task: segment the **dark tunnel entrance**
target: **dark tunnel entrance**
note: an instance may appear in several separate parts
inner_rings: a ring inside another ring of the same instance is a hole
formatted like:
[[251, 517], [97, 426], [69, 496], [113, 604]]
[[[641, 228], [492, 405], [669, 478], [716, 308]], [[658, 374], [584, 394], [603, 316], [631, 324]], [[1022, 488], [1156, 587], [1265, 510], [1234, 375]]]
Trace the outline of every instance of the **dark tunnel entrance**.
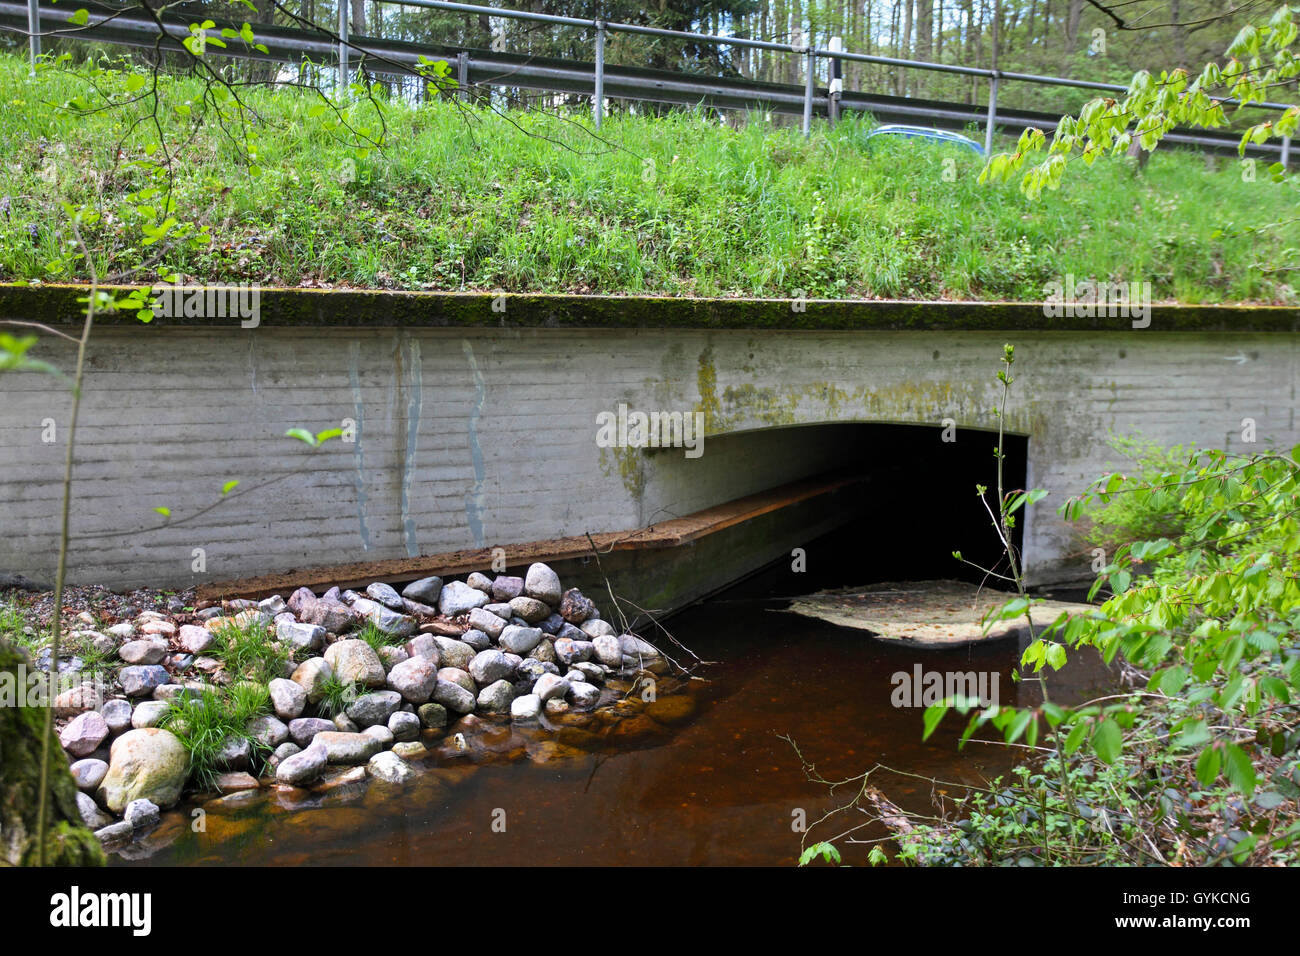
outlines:
[[[796, 595], [829, 588], [863, 585], [876, 582], [949, 578], [999, 588], [1008, 587], [953, 557], [954, 550], [973, 563], [1005, 573], [1007, 565], [989, 514], [976, 493], [976, 484], [987, 486], [986, 501], [996, 511], [997, 433], [963, 428], [947, 432], [936, 426], [854, 423], [771, 429], [713, 438], [713, 451], [735, 468], [742, 461], [757, 477], [767, 473], [766, 463], [774, 463], [776, 471], [788, 471], [790, 458], [806, 461], [805, 475], [847, 471], [865, 478], [850, 494], [854, 506], [831, 531], [819, 531], [802, 544], [805, 570], [795, 570], [795, 556], [785, 550], [738, 586], [741, 593], [756, 596]], [[1016, 434], [1004, 436], [1004, 487], [1007, 493], [1025, 487], [1028, 438]], [[1019, 551], [1023, 530], [1018, 521], [1012, 536]], [[782, 465], [771, 461], [775, 448], [785, 461]]]

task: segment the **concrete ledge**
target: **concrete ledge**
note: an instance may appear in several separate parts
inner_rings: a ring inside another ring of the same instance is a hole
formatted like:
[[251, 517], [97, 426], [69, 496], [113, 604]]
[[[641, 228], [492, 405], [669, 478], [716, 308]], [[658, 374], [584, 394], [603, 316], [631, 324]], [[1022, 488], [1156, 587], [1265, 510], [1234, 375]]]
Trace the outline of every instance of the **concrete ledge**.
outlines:
[[[370, 291], [372, 290], [260, 289], [260, 326], [288, 328], [566, 328], [824, 331], [1135, 331], [1129, 317], [1047, 317], [1042, 303], [863, 300], [808, 300], [799, 312], [789, 299], [734, 299]], [[1300, 309], [1277, 305], [1152, 305], [1149, 332], [1300, 332]], [[76, 300], [85, 296], [88, 286], [0, 284], [0, 317], [63, 326], [81, 324], [85, 309]], [[150, 327], [213, 329], [240, 329], [238, 318], [155, 318]], [[141, 324], [133, 314], [97, 316], [97, 324], [116, 326]], [[105, 287], [121, 294], [143, 287]]]

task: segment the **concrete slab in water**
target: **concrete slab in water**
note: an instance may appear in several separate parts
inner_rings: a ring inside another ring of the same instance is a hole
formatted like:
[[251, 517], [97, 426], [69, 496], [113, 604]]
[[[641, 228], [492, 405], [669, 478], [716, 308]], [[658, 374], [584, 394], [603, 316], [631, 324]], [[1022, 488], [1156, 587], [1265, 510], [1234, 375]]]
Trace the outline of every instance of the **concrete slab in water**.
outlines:
[[[822, 620], [836, 625], [864, 630], [879, 639], [936, 647], [950, 647], [1026, 635], [1027, 629], [1023, 615], [1011, 620], [995, 622], [985, 631], [981, 622], [987, 611], [1008, 601], [1013, 595], [951, 580], [918, 582], [892, 582], [820, 592], [794, 601], [786, 611]], [[1046, 600], [1031, 607], [1031, 619], [1036, 630], [1047, 626], [1063, 612], [1086, 613], [1092, 605]]]

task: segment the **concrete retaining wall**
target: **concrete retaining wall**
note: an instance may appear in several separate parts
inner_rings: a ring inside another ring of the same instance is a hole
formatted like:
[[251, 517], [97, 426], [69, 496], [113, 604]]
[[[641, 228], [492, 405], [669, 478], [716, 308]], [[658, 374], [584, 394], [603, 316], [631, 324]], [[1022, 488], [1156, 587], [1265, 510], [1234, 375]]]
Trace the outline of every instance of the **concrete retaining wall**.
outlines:
[[[1053, 493], [1028, 516], [1025, 557], [1034, 578], [1046, 581], [1071, 565], [1072, 541], [1053, 508], [1114, 462], [1106, 435], [1136, 430], [1156, 441], [1245, 451], [1300, 442], [1295, 413], [1300, 338], [1288, 331], [1161, 331], [1161, 326], [1131, 331], [764, 330], [684, 328], [351, 328], [342, 314], [337, 327], [263, 324], [257, 328], [108, 324], [94, 332], [77, 446], [71, 580], [84, 584], [175, 586], [315, 566], [635, 528], [773, 486], [833, 465], [842, 452], [814, 422], [885, 422], [935, 425], [936, 456], [922, 466], [942, 468], [941, 422], [951, 418], [961, 430], [995, 428], [996, 370], [1004, 341], [1016, 343], [1018, 379], [1007, 424], [1029, 438], [1029, 483]], [[0, 380], [0, 484], [6, 504], [0, 538], [0, 569], [52, 581], [69, 396], [45, 375], [8, 372]], [[596, 446], [596, 415], [624, 403], [633, 411], [704, 411], [708, 422], [702, 457]], [[318, 431], [354, 421], [356, 442], [330, 441], [317, 451], [282, 436], [292, 426]], [[45, 335], [37, 351], [64, 369], [72, 367], [72, 346]], [[1259, 444], [1241, 442], [1245, 418], [1255, 420]], [[221, 485], [236, 478], [241, 484], [223, 497]]]

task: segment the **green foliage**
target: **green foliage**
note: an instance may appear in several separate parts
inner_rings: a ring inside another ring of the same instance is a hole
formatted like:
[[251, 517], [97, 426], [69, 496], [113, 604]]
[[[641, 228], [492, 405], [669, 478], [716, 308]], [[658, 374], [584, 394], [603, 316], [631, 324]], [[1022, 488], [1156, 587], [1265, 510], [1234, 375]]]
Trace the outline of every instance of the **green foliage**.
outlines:
[[[1224, 52], [1224, 62], [1209, 61], [1195, 78], [1180, 68], [1154, 74], [1144, 69], [1135, 73], [1123, 98], [1097, 97], [1085, 104], [1076, 116], [1063, 116], [1049, 145], [1041, 129], [1025, 129], [1014, 152], [992, 155], [979, 180], [1008, 180], [1023, 171], [1020, 189], [1032, 200], [1062, 186], [1067, 165], [1077, 154], [1088, 167], [1104, 156], [1123, 156], [1134, 142], [1150, 153], [1174, 127], [1216, 128], [1229, 125], [1229, 115], [1221, 100], [1230, 97], [1239, 101], [1238, 111], [1250, 104], [1276, 100], [1300, 75], [1300, 65], [1293, 48], [1299, 34], [1290, 5], [1281, 5], [1267, 23], [1244, 25]], [[1247, 126], [1242, 135], [1238, 150], [1244, 157], [1246, 145], [1266, 143], [1270, 138], [1294, 135], [1300, 120], [1300, 107], [1294, 106]], [[1269, 169], [1278, 179], [1287, 175], [1280, 163]], [[1046, 153], [1038, 165], [1025, 165]]]
[[318, 707], [319, 711], [328, 718], [332, 718], [344, 712], [348, 706], [364, 692], [360, 685], [352, 682], [345, 682], [336, 675], [332, 674], [319, 686], [322, 695]]
[[[497, 114], [439, 99], [417, 106], [358, 97], [337, 115], [316, 96], [295, 89], [239, 91], [251, 112], [239, 135], [166, 109], [158, 117], [173, 157], [171, 179], [162, 180], [149, 100], [134, 101], [125, 88], [137, 74], [118, 62], [108, 76], [66, 63], [30, 78], [23, 59], [0, 56], [0, 142], [12, 145], [13, 162], [0, 169], [0, 193], [11, 196], [10, 215], [0, 219], [0, 278], [44, 281], [85, 280], [88, 266], [56, 227], [63, 203], [96, 212], [82, 228], [98, 272], [148, 284], [179, 273], [189, 281], [437, 290], [777, 296], [1042, 300], [1045, 285], [1063, 274], [1153, 282], [1153, 297], [1201, 301], [1291, 301], [1289, 274], [1272, 271], [1300, 240], [1300, 225], [1281, 226], [1264, 244], [1251, 235], [1222, 234], [1225, 209], [1247, 221], [1268, 215], [1282, 186], [1243, 182], [1235, 169], [1210, 171], [1201, 156], [1175, 152], [1155, 157], [1142, 181], [1115, 165], [1034, 204], [1015, 192], [978, 186], [979, 159], [966, 151], [905, 141], [862, 143], [871, 121], [851, 118], [806, 140], [796, 131], [755, 118], [737, 130], [692, 113], [608, 117], [597, 140], [581, 120], [528, 113]], [[86, 93], [88, 79], [121, 94], [111, 111], [50, 109]], [[161, 76], [159, 95], [168, 103], [203, 102], [200, 80]], [[120, 142], [116, 160], [102, 144]], [[150, 240], [169, 218], [179, 223]], [[260, 175], [247, 175], [253, 152]]]
[[[1175, 537], [1182, 532], [1191, 516], [1181, 508], [1181, 498], [1171, 493], [1146, 496], [1113, 495], [1104, 503], [1096, 502], [1077, 515], [1089, 525], [1083, 537], [1091, 547], [1099, 547], [1107, 554], [1112, 554], [1125, 543]], [[1179, 446], [1163, 449], [1156, 443], [1134, 437], [1112, 436], [1110, 445], [1135, 463], [1130, 477], [1142, 485], [1157, 486], [1172, 482], [1182, 471], [1193, 451], [1190, 447]]]
[[228, 675], [234, 680], [248, 680], [264, 685], [273, 679], [283, 677], [286, 663], [292, 659], [291, 650], [275, 640], [272, 630], [255, 617], [250, 617], [244, 624], [238, 625], [232, 622], [212, 629], [214, 640], [207, 654], [221, 661]]
[[[257, 704], [258, 694], [246, 685], [237, 685], [226, 692], [206, 690], [200, 695], [184, 694], [171, 700], [161, 722], [162, 726], [176, 734], [190, 755], [189, 771], [191, 780], [202, 788], [212, 789], [217, 776], [222, 772], [220, 757], [223, 747], [231, 740], [248, 740], [256, 757], [264, 757], [270, 749], [251, 736], [246, 729], [247, 720], [266, 711]], [[265, 687], [260, 689], [260, 697], [266, 697]]]
[[1061, 507], [1067, 518], [1085, 513], [1120, 514], [1129, 527], [1172, 529], [1171, 536], [1125, 542], [1098, 576], [1093, 592], [1108, 584], [1112, 596], [1089, 615], [1062, 616], [1023, 653], [1021, 667], [1063, 664], [1066, 649], [1091, 648], [1146, 678], [1146, 689], [1065, 708], [1047, 700], [1033, 708], [936, 706], [924, 716], [927, 735], [950, 708], [970, 714], [962, 742], [978, 731], [998, 730], [1006, 742], [1035, 742], [1040, 731], [1051, 746], [1042, 765], [1019, 767], [1021, 786], [992, 795], [974, 793], [960, 801], [964, 818], [916, 828], [905, 835], [903, 857], [914, 862], [1112, 862], [1177, 864], [1298, 862], [1300, 779], [1300, 519], [1300, 451], [1299, 447], [1286, 456], [1269, 452], [1241, 458], [1218, 451], [1160, 451], [1140, 459], [1132, 475], [1104, 475], [1089, 491]]
[[352, 636], [356, 639], [362, 640], [377, 652], [383, 647], [392, 646], [402, 646], [407, 642], [405, 638], [395, 636], [381, 629], [372, 620], [367, 620], [359, 630]]

